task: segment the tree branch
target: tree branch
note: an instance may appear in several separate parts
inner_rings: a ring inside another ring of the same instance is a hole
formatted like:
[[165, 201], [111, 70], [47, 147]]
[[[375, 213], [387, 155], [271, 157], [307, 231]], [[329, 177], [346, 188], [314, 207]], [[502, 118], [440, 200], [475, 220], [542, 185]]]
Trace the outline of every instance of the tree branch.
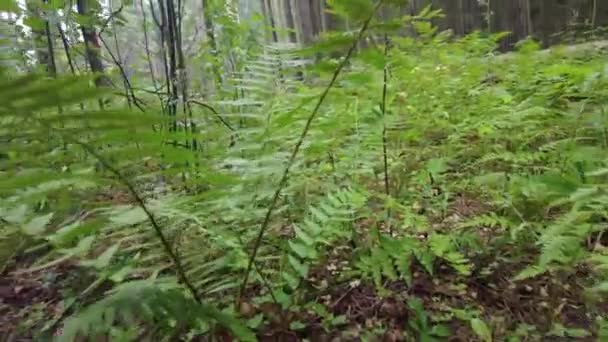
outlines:
[[196, 104], [205, 108], [209, 110], [220, 120], [222, 124], [232, 131], [236, 131], [235, 130], [218, 112], [211, 106], [202, 102], [201, 102], [194, 100], [190, 100], [187, 102], [191, 103]]

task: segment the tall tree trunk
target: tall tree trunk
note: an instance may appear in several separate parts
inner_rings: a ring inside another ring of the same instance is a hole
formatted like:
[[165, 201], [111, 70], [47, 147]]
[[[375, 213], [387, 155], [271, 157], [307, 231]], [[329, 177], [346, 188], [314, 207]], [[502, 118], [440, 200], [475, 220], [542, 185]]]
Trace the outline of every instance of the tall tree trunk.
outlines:
[[297, 28], [295, 23], [294, 14], [292, 9], [292, 5], [291, 0], [286, 0], [284, 1], [285, 5], [285, 11], [286, 23], [288, 30], [289, 28], [289, 32], [288, 36], [289, 42], [296, 43], [298, 42], [297, 35]]
[[215, 37], [214, 26], [212, 16], [212, 10], [210, 0], [202, 0], [201, 4], [202, 6], [203, 15], [205, 28], [205, 32], [210, 45], [213, 50], [212, 52], [213, 54], [217, 53], [217, 46]]
[[531, 32], [531, 24], [529, 21], [530, 5], [529, 0], [497, 1], [495, 0], [490, 3], [492, 15], [491, 21], [492, 25], [491, 30], [494, 32], [507, 31], [511, 33], [510, 35], [501, 42], [501, 50], [510, 50], [519, 41], [527, 37]]
[[56, 59], [55, 61], [54, 47], [52, 33], [49, 21], [45, 19], [45, 32], [47, 41], [48, 57], [48, 65], [47, 69], [49, 76], [54, 78], [57, 76]]
[[[177, 112], [177, 104], [179, 97], [178, 83], [177, 66], [176, 43], [176, 39], [175, 28], [176, 24], [173, 0], [164, 0], [164, 6], [166, 10], [165, 15], [166, 30], [167, 34], [165, 42], [168, 51], [169, 73], [169, 80], [171, 89], [169, 90], [171, 94], [170, 98], [169, 111], [170, 115], [176, 116]], [[172, 124], [172, 130], [177, 131], [177, 122], [174, 120]], [[163, 0], [159, 1], [163, 3]]]
[[208, 41], [211, 48], [211, 54], [218, 65], [214, 65], [213, 70], [217, 88], [220, 88], [223, 83], [222, 77], [222, 73], [220, 69], [220, 64], [218, 60], [219, 52], [217, 42], [215, 36], [215, 30], [213, 20], [213, 9], [211, 5], [210, 0], [202, 0], [201, 4], [203, 13], [205, 29], [206, 36]]
[[596, 8], [595, 17], [595, 25], [598, 26], [608, 26], [608, 2], [604, 0], [595, 0], [595, 10]]
[[278, 34], [277, 30], [278, 30], [276, 23], [272, 6], [271, 1], [273, 0], [262, 0], [265, 2], [266, 16], [268, 18], [271, 30], [273, 42], [278, 42], [279, 40]]
[[313, 41], [314, 35], [312, 17], [311, 1], [299, 0], [301, 1], [296, 1], [298, 6], [299, 18], [299, 22], [301, 26], [299, 28], [299, 32], [301, 32], [301, 40], [303, 44], [308, 44]]
[[557, 42], [556, 33], [566, 30], [570, 19], [570, 8], [568, 4], [559, 4], [554, 0], [531, 0], [530, 3], [531, 8], [530, 12], [530, 16], [533, 24], [535, 36], [540, 39], [544, 46], [546, 47]]
[[[109, 78], [104, 74], [104, 66], [100, 56], [100, 52], [101, 46], [97, 32], [94, 26], [87, 24], [83, 24], [81, 27], [82, 32], [85, 43], [86, 53], [86, 57], [92, 72], [96, 74], [95, 83], [97, 87], [107, 87], [111, 85]], [[88, 2], [89, 0], [77, 0], [77, 10], [80, 15], [85, 17], [90, 16], [90, 7]]]

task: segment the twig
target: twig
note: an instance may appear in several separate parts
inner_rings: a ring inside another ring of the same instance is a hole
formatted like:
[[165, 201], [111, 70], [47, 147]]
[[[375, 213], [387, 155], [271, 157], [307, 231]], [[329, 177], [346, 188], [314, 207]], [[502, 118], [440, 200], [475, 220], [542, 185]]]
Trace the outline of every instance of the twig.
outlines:
[[114, 17], [121, 13], [123, 9], [123, 5], [121, 3], [121, 6], [115, 11], [110, 13], [109, 17], [106, 20], [101, 26], [101, 28], [98, 34], [100, 37], [105, 30], [108, 26], [111, 21], [113, 21]]
[[155, 217], [145, 203], [143, 199], [139, 194], [132, 183], [125, 177], [121, 173], [93, 148], [87, 144], [69, 136], [63, 135], [63, 139], [64, 139], [82, 147], [85, 151], [94, 157], [102, 166], [113, 174], [117, 179], [121, 183], [126, 187], [137, 204], [144, 212], [149, 221], [152, 226], [166, 253], [174, 265], [179, 278], [189, 291], [195, 300], [200, 304], [202, 301], [194, 286], [189, 279], [181, 262], [172, 248]]
[[121, 61], [118, 60], [112, 52], [105, 40], [100, 34], [99, 38], [111, 57], [115, 65], [118, 67], [124, 82], [126, 92], [128, 100], [130, 96], [134, 104], [140, 111], [145, 112], [145, 109], [140, 105], [144, 102], [136, 97], [130, 82], [126, 73], [122, 65]]
[[140, 5], [142, 13], [143, 24], [144, 42], [144, 47], [146, 54], [152, 82], [154, 88], [158, 96], [160, 103], [162, 112], [165, 113], [164, 101], [160, 93], [153, 66], [151, 56], [149, 45], [149, 39], [147, 29], [147, 20], [146, 11], [143, 0], [140, 0]]
[[[123, 59], [121, 54], [117, 36], [116, 29], [115, 21], [113, 16], [110, 16], [111, 24], [113, 27], [112, 34], [114, 38], [115, 47], [116, 51], [116, 60], [123, 64]], [[128, 93], [130, 87], [132, 93], [132, 89], [128, 83], [129, 81], [125, 74], [123, 77], [123, 84], [125, 88], [126, 93]], [[127, 102], [129, 109], [132, 109], [131, 102], [131, 98], [127, 97]], [[133, 97], [133, 101], [137, 106], [137, 100]], [[112, 8], [112, 1], [110, 0], [109, 7]]]
[[[385, 193], [388, 199], [390, 196], [390, 187], [388, 166], [387, 139], [386, 109], [387, 88], [388, 82], [388, 74], [389, 72], [387, 59], [389, 50], [389, 39], [387, 34], [385, 34], [384, 39], [384, 52], [385, 62], [383, 78], [382, 103], [381, 107], [383, 122], [382, 140], [383, 150], [383, 159], [384, 177], [384, 181]], [[390, 206], [387, 210], [387, 224], [390, 235], [391, 233], [392, 235], [391, 216]]]
[[358, 43], [361, 39], [375, 15], [383, 0], [379, 0], [369, 18], [365, 21], [358, 34], [355, 38], [345, 57], [335, 70], [329, 83], [321, 94], [317, 103], [309, 117], [287, 163], [277, 188], [272, 198], [263, 222], [261, 225], [253, 247], [240, 289], [236, 301], [237, 307], [240, 302], [248, 283], [248, 279], [263, 238], [265, 232], [269, 225], [272, 214], [277, 204], [282, 190], [285, 186], [289, 176], [290, 170], [293, 165], [301, 147], [310, 129], [312, 123], [318, 113], [321, 106], [337, 79], [342, 70], [350, 59], [357, 47]]
[[218, 112], [211, 106], [202, 102], [200, 102], [196, 100], [190, 100], [187, 102], [191, 103], [196, 104], [205, 108], [211, 111], [222, 123], [225, 126], [231, 131], [235, 131], [235, 130]]

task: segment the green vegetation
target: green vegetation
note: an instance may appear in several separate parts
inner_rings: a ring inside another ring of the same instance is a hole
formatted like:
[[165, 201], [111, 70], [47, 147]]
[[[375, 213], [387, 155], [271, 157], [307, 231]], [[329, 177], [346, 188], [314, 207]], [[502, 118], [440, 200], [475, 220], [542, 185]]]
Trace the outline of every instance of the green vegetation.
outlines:
[[[608, 288], [608, 64], [605, 50], [558, 47], [542, 52], [533, 40], [521, 42], [514, 53], [500, 55], [494, 51], [503, 35], [473, 34], [459, 38], [435, 30], [428, 20], [440, 14], [427, 9], [417, 16], [380, 20], [367, 0], [355, 2], [365, 8], [356, 10], [336, 0], [334, 10], [360, 26], [358, 32], [326, 34], [317, 44], [293, 51], [255, 42], [238, 57], [239, 74], [223, 76], [223, 87], [204, 100], [191, 96], [161, 96], [153, 91], [118, 97], [112, 87], [95, 87], [94, 75], [48, 76], [4, 63], [0, 75], [0, 311], [0, 325], [8, 327], [6, 338], [97, 340], [289, 340], [438, 341], [442, 340], [533, 341], [555, 338], [594, 340], [608, 339], [608, 327], [605, 295]], [[231, 44], [247, 44], [245, 26], [233, 26], [235, 35], [212, 58], [211, 68], [223, 68], [219, 60]], [[316, 55], [316, 63], [298, 63]], [[18, 58], [5, 50], [7, 62]], [[150, 82], [142, 79], [130, 91]], [[403, 26], [416, 34], [402, 35]], [[229, 16], [220, 17], [230, 29]]]

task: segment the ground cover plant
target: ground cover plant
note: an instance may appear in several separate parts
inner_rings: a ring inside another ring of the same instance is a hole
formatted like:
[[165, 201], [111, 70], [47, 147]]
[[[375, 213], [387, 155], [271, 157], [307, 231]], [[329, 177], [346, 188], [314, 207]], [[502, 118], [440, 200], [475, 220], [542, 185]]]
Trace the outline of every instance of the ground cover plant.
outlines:
[[[129, 85], [119, 62], [112, 73], [43, 74], [16, 65], [15, 41], [6, 41], [0, 78], [0, 330], [6, 340], [244, 340], [480, 341], [605, 340], [608, 336], [606, 293], [608, 289], [608, 127], [608, 61], [603, 45], [542, 48], [532, 39], [522, 41], [508, 55], [496, 51], [505, 34], [474, 33], [460, 38], [438, 30], [431, 22], [442, 13], [429, 7], [415, 16], [386, 16], [397, 1], [333, 1], [332, 10], [357, 28], [323, 35], [316, 43], [300, 49], [255, 41], [238, 52], [233, 73], [209, 73], [221, 86], [204, 97], [182, 76], [177, 54], [165, 87], [141, 78]], [[247, 41], [245, 24], [231, 21], [229, 8], [218, 6], [217, 17], [234, 36], [224, 36], [207, 65], [208, 70], [225, 68], [222, 54]], [[100, 84], [102, 76], [125, 81], [124, 93]], [[112, 13], [101, 16], [103, 24], [122, 19]]]

